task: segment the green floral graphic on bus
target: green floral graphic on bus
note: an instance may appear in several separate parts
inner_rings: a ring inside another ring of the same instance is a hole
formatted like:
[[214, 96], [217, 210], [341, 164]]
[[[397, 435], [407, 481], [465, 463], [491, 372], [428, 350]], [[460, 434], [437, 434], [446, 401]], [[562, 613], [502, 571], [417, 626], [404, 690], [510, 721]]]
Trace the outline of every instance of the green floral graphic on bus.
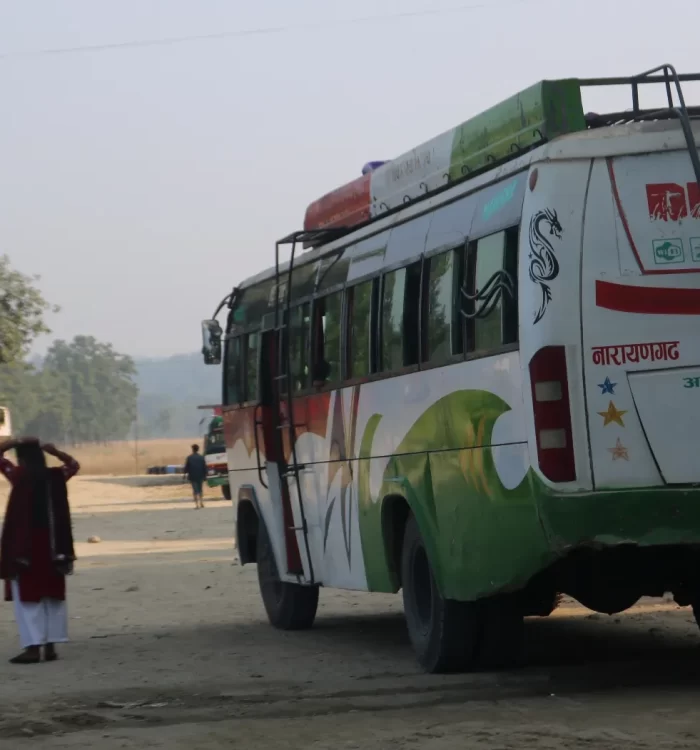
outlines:
[[473, 599], [527, 579], [540, 567], [547, 554], [546, 540], [539, 520], [530, 471], [518, 488], [507, 490], [498, 477], [491, 447], [493, 429], [497, 419], [510, 410], [510, 406], [497, 395], [481, 390], [463, 390], [449, 394], [435, 403], [416, 420], [389, 460], [378, 495], [371, 497], [370, 481], [372, 445], [383, 416], [376, 413], [368, 422], [360, 446], [359, 481], [360, 532], [369, 590], [392, 591], [396, 589], [395, 566], [388, 559], [383, 524], [387, 523], [385, 504], [395, 498], [403, 498], [416, 516], [427, 546], [438, 584], [445, 596], [462, 600]]

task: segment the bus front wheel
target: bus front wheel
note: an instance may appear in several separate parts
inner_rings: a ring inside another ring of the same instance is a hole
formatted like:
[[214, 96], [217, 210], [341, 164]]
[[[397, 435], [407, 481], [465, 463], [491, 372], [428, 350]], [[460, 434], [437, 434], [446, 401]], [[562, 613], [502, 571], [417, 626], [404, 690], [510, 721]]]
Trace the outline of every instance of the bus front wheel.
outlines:
[[231, 490], [230, 485], [226, 484], [221, 486], [222, 494], [225, 500], [230, 501], [232, 498]]
[[426, 549], [415, 518], [411, 515], [406, 525], [403, 544], [401, 572], [404, 609], [409, 636], [419, 663], [428, 673], [439, 673], [467, 671], [475, 667], [480, 626], [477, 604], [453, 601], [443, 598], [438, 591]]
[[281, 581], [278, 572], [271, 543], [265, 524], [260, 521], [257, 543], [257, 566], [259, 586], [265, 609], [270, 623], [276, 628], [284, 630], [301, 630], [311, 628], [314, 622], [318, 606], [319, 590], [317, 586], [305, 586]]

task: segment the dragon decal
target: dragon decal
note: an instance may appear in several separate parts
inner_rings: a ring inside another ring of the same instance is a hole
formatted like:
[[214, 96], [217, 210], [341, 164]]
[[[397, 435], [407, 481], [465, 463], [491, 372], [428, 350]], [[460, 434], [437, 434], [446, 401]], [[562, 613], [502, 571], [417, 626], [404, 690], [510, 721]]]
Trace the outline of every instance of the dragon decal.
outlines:
[[[539, 285], [542, 295], [540, 304], [535, 313], [534, 324], [538, 323], [544, 316], [548, 306], [552, 299], [550, 283], [559, 276], [560, 267], [550, 237], [561, 239], [563, 232], [556, 210], [544, 209], [535, 213], [531, 219], [529, 229], [530, 259], [529, 276], [532, 282]], [[548, 233], [541, 228], [543, 224], [549, 227]]]

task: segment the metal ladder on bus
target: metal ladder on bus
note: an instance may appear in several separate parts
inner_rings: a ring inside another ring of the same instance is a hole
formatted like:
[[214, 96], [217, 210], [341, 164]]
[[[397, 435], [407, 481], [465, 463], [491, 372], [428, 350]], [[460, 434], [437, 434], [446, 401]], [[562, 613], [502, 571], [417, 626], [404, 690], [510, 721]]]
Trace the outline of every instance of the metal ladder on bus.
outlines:
[[[277, 335], [277, 373], [273, 376], [276, 383], [273, 414], [281, 445], [280, 474], [281, 490], [286, 492], [291, 506], [288, 480], [292, 479], [296, 490], [300, 513], [301, 526], [292, 526], [288, 529], [295, 533], [302, 531], [309, 572], [309, 584], [314, 585], [316, 580], [308, 537], [308, 525], [305, 511], [304, 500], [300, 475], [306, 467], [299, 462], [296, 442], [296, 429], [307, 425], [296, 425], [295, 420], [290, 354], [292, 283], [297, 244], [305, 233], [295, 233], [276, 243], [275, 252], [275, 309], [274, 329]], [[286, 275], [284, 300], [281, 299], [280, 290], [281, 286], [280, 247], [291, 244], [291, 252]], [[284, 450], [285, 437], [283, 431], [287, 433], [286, 437], [289, 442], [289, 460], [285, 457]]]
[[[276, 242], [275, 253], [275, 319], [274, 326], [278, 336], [278, 371], [275, 378], [279, 387], [275, 389], [275, 399], [274, 418], [277, 422], [275, 426], [280, 433], [286, 429], [290, 448], [290, 461], [283, 457], [280, 469], [280, 481], [284, 483], [288, 492], [288, 479], [293, 478], [296, 488], [300, 511], [301, 526], [290, 527], [293, 532], [303, 532], [305, 549], [309, 567], [310, 584], [315, 584], [316, 580], [308, 537], [308, 528], [300, 476], [306, 467], [299, 463], [296, 442], [296, 429], [307, 424], [295, 424], [295, 414], [293, 400], [293, 384], [291, 370], [290, 352], [292, 289], [293, 274], [298, 244], [315, 247], [347, 234], [349, 230], [343, 227], [329, 229], [297, 231]], [[286, 279], [283, 310], [280, 292], [281, 280], [280, 248], [288, 245], [292, 247], [286, 271]], [[285, 415], [282, 421], [282, 406], [283, 402]], [[283, 390], [284, 398], [280, 395]]]
[[[692, 126], [692, 118], [700, 116], [700, 108], [687, 108], [681, 82], [700, 82], [700, 74], [678, 74], [674, 66], [669, 64], [664, 64], [631, 78], [617, 78], [583, 79], [578, 82], [585, 87], [630, 85], [632, 89], [632, 111], [623, 112], [601, 116], [606, 122], [599, 122], [600, 125], [614, 124], [614, 122], [668, 119], [672, 117], [679, 120], [686, 142], [696, 179], [700, 186], [700, 157]], [[660, 110], [644, 110], [640, 109], [639, 85], [664, 83], [666, 90], [668, 107]], [[676, 106], [673, 94], [674, 88], [678, 102]]]

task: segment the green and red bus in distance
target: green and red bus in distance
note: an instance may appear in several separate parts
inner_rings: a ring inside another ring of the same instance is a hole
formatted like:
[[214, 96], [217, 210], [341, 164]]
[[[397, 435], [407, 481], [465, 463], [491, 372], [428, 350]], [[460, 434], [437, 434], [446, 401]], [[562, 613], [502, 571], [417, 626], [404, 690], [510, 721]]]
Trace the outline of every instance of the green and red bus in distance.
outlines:
[[220, 487], [223, 497], [227, 500], [231, 500], [231, 493], [229, 481], [226, 447], [224, 437], [222, 409], [221, 405], [205, 405], [197, 407], [201, 410], [209, 410], [214, 414], [208, 422], [207, 430], [204, 436], [204, 448], [203, 452], [208, 470], [207, 483], [210, 488]]
[[[276, 243], [275, 265], [235, 287], [203, 327], [205, 362], [223, 362], [223, 422], [240, 561], [257, 564], [261, 594], [272, 625], [289, 630], [313, 626], [320, 587], [402, 593], [408, 631], [419, 662], [429, 672], [467, 670], [518, 662], [525, 617], [550, 615], [562, 593], [601, 613], [622, 612], [642, 598], [671, 592], [680, 605], [700, 605], [700, 468], [695, 424], [700, 418], [700, 179], [698, 108], [685, 105], [682, 84], [700, 79], [666, 66], [632, 78], [544, 81], [393, 160], [368, 164], [360, 178], [310, 204], [303, 229]], [[624, 84], [631, 90], [632, 107], [606, 114], [584, 114], [582, 90]], [[655, 85], [670, 98], [665, 109], [643, 109], [639, 97]], [[291, 260], [280, 262], [280, 249], [291, 244]], [[215, 318], [224, 307], [228, 313], [223, 330]]]

